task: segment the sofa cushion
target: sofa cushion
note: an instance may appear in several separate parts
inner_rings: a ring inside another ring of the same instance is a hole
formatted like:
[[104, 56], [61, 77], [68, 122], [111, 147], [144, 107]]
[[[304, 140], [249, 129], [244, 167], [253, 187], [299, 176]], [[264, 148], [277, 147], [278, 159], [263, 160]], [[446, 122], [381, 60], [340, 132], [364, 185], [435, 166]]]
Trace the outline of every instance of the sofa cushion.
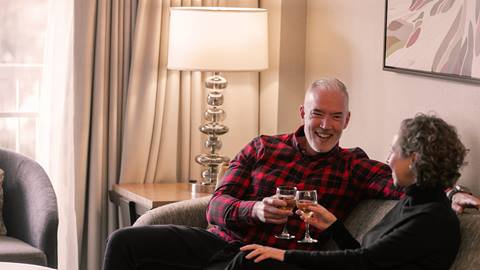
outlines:
[[46, 255], [40, 250], [18, 239], [6, 236], [0, 236], [0, 261], [22, 263], [39, 265], [44, 266], [48, 265], [47, 264]]
[[229, 163], [227, 162], [228, 163], [223, 163], [219, 165], [218, 169], [218, 173], [217, 176], [215, 189], [217, 189], [220, 185], [223, 179], [223, 177], [227, 169], [228, 169]]
[[4, 195], [3, 188], [4, 176], [4, 172], [0, 167], [0, 236], [5, 235], [6, 235], [7, 232], [6, 229], [3, 219], [3, 207]]

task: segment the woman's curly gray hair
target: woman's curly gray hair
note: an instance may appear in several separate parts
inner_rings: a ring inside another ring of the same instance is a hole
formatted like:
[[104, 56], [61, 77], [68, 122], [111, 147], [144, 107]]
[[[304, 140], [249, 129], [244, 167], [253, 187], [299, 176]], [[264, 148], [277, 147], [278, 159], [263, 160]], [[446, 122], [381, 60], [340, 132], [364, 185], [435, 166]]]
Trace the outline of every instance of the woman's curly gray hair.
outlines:
[[468, 151], [460, 140], [455, 128], [436, 116], [432, 116], [423, 114], [418, 114], [413, 118], [402, 120], [398, 140], [398, 144], [401, 150], [401, 156], [406, 157], [416, 152], [416, 158], [413, 164], [413, 169], [416, 175], [417, 185], [422, 188], [445, 188], [453, 186], [460, 176], [460, 169], [464, 164], [464, 159]]

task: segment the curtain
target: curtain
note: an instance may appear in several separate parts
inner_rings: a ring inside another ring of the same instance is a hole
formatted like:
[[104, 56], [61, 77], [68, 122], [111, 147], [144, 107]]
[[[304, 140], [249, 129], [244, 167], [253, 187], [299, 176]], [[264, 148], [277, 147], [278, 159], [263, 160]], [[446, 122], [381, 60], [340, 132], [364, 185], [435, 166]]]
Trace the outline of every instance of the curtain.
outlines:
[[108, 203], [108, 189], [118, 181], [125, 102], [129, 76], [130, 58], [137, 2], [136, 0], [113, 1], [101, 0], [76, 0], [75, 5], [75, 74], [74, 79], [75, 95], [74, 99], [75, 105], [75, 128], [75, 168], [76, 180], [75, 185], [78, 241], [79, 245], [79, 259], [80, 269], [99, 269], [102, 261], [107, 236], [116, 226], [117, 214], [113, 205]]
[[74, 171], [73, 130], [73, 86], [72, 82], [73, 68], [73, 0], [48, 0], [48, 13], [42, 76], [39, 104], [39, 110], [37, 146], [38, 161], [45, 169], [51, 180], [56, 193], [59, 218], [58, 241], [58, 269], [78, 270], [75, 205], [73, 200], [75, 192], [73, 184], [75, 180]]
[[[108, 191], [113, 184], [121, 182], [137, 182], [185, 181], [200, 174], [200, 168], [193, 160], [193, 156], [201, 152], [202, 140], [198, 127], [201, 123], [206, 95], [202, 85], [203, 75], [198, 72], [167, 71], [166, 64], [168, 37], [168, 14], [170, 6], [257, 6], [257, 1], [231, 1], [129, 0], [121, 1], [99, 0], [75, 0], [74, 69], [74, 125], [75, 203], [80, 269], [100, 269], [107, 237], [117, 226], [117, 212], [113, 204], [108, 202]], [[224, 122], [237, 132], [225, 137], [224, 145], [230, 140], [229, 147], [224, 147], [225, 151], [235, 152], [258, 132], [258, 72], [225, 74], [230, 84], [225, 94], [227, 113], [232, 112], [233, 118]], [[242, 99], [247, 100], [247, 105], [234, 102]]]

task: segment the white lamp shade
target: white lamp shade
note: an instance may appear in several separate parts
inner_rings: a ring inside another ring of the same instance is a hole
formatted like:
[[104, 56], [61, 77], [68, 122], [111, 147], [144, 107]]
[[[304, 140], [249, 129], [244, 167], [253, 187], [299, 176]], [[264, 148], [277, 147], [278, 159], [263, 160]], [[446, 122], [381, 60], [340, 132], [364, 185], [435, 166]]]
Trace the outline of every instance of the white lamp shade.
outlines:
[[170, 16], [168, 58], [167, 69], [180, 70], [213, 71], [246, 71], [263, 70], [268, 68], [268, 25], [267, 10], [252, 8], [171, 8]]

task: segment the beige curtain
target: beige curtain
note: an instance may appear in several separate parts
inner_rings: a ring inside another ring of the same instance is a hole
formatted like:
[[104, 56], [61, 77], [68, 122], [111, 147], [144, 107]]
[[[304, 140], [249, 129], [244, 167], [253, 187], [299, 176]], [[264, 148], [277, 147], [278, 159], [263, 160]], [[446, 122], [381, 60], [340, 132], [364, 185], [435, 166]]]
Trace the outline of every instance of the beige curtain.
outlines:
[[112, 185], [118, 181], [120, 168], [120, 159], [125, 101], [127, 90], [130, 65], [130, 56], [137, 0], [110, 1], [104, 0], [75, 0], [74, 84], [75, 90], [75, 140], [76, 206], [80, 269], [86, 269], [90, 270], [99, 269], [103, 258], [106, 237], [117, 225], [116, 211], [112, 205], [108, 203], [108, 191]]
[[[108, 202], [108, 191], [113, 184], [121, 182], [135, 182], [184, 181], [199, 174], [201, 168], [193, 162], [193, 156], [201, 152], [202, 142], [198, 128], [202, 121], [202, 114], [205, 97], [202, 81], [202, 74], [197, 72], [166, 71], [166, 57], [168, 38], [168, 6], [257, 6], [257, 1], [212, 1], [126, 0], [122, 1], [100, 0], [75, 0], [74, 95], [75, 111], [75, 200], [79, 246], [80, 269], [100, 269], [107, 236], [117, 225], [117, 212], [114, 206]], [[223, 153], [231, 155], [258, 133], [258, 73], [247, 73], [225, 74], [230, 84], [225, 94], [225, 106], [229, 115], [225, 123], [231, 128], [231, 132], [225, 136]], [[246, 100], [240, 104], [234, 100]]]

